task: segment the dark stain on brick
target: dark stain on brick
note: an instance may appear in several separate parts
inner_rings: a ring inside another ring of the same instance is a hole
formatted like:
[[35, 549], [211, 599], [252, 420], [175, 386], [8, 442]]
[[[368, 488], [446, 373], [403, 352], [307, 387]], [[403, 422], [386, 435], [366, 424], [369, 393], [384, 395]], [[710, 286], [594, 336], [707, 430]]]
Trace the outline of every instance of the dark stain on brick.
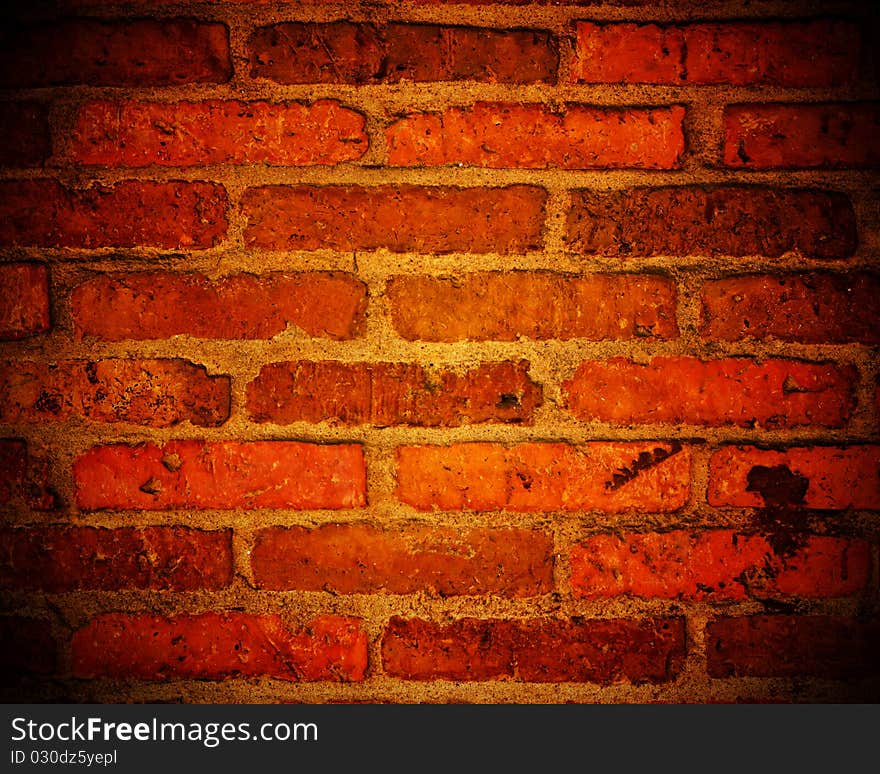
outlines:
[[611, 479], [605, 482], [605, 488], [609, 491], [616, 491], [634, 479], [641, 473], [655, 467], [676, 454], [682, 451], [682, 446], [678, 441], [673, 441], [668, 450], [660, 447], [656, 448], [651, 451], [644, 451], [627, 466], [620, 468], [614, 472]]
[[785, 465], [769, 466], [755, 465], [747, 474], [747, 492], [758, 492], [766, 505], [754, 514], [756, 531], [765, 536], [775, 553], [782, 558], [792, 556], [808, 541], [804, 510], [806, 493], [809, 487], [809, 479], [792, 471]]

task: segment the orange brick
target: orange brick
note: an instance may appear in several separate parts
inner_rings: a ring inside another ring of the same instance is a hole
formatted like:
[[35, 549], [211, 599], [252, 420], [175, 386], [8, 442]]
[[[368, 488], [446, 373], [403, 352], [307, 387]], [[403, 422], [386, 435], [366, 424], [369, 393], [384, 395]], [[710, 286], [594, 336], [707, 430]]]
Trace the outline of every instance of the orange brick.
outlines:
[[418, 364], [398, 363], [347, 363], [336, 361], [295, 361], [267, 364], [247, 387], [247, 407], [253, 421], [281, 424], [328, 421], [347, 425], [368, 424], [383, 426], [403, 424], [446, 427], [485, 422], [513, 422], [531, 424], [535, 408], [542, 403], [542, 389], [528, 377], [529, 362], [484, 363], [460, 373], [450, 370], [426, 369]]
[[251, 557], [255, 581], [259, 588], [278, 590], [291, 589], [313, 591], [329, 590], [341, 594], [379, 593], [410, 594], [421, 591], [442, 596], [495, 594], [516, 597], [534, 596], [550, 592], [553, 587], [553, 545], [550, 536], [536, 530], [514, 529], [483, 529], [457, 530], [432, 527], [411, 526], [403, 529], [383, 529], [361, 524], [328, 524], [315, 529], [300, 528], [270, 528], [259, 531]]
[[764, 360], [759, 363], [749, 358], [731, 358], [706, 361], [695, 358], [675, 356], [655, 358], [645, 364], [622, 358], [581, 363], [572, 377], [563, 383], [567, 409], [582, 421], [598, 420], [618, 424], [657, 423], [776, 428], [785, 428], [805, 425], [840, 427], [846, 424], [855, 405], [854, 391], [858, 376], [855, 367], [787, 360]]
[[522, 252], [541, 247], [546, 193], [542, 188], [520, 185], [503, 188], [462, 188], [382, 185], [374, 187], [346, 186], [272, 186], [250, 189], [243, 196], [242, 206], [247, 222], [245, 241], [248, 247], [278, 250], [315, 250], [323, 248], [346, 251], [387, 249], [393, 252], [430, 252], [445, 253], [462, 251], [511, 253]]
[[871, 548], [865, 541], [812, 535], [803, 537], [802, 544], [785, 551], [775, 544], [773, 536], [738, 534], [730, 530], [691, 532], [679, 530], [665, 533], [594, 534], [571, 550], [572, 592], [583, 598], [612, 598], [622, 594], [648, 598], [727, 600], [797, 597], [841, 597], [855, 594], [865, 587], [871, 576]]
[[523, 105], [499, 103], [479, 103], [467, 107], [446, 109], [441, 113], [413, 113], [394, 122], [386, 131], [390, 164], [397, 166], [427, 166], [460, 165], [495, 168], [542, 168], [585, 169], [618, 168], [672, 169], [678, 168], [684, 149], [683, 123], [685, 111], [681, 106], [657, 108], [601, 108], [570, 104], [559, 110], [551, 110], [541, 105]]
[[468, 443], [446, 446], [404, 446], [397, 449], [397, 498], [420, 510], [461, 510], [488, 511], [506, 509], [513, 511], [595, 510], [613, 513], [630, 510], [666, 512], [683, 507], [689, 495], [690, 451], [675, 442], [597, 443], [576, 446], [563, 443], [528, 443], [510, 447], [489, 443]]
[[715, 506], [756, 507], [781, 504], [814, 509], [880, 509], [880, 445], [857, 445], [848, 447], [798, 447], [781, 450], [764, 450], [747, 446], [729, 446], [715, 452], [710, 460], [709, 503]]
[[276, 615], [258, 615], [236, 612], [210, 613], [169, 618], [146, 614], [109, 613], [99, 616], [74, 633], [71, 644], [74, 676], [84, 678], [104, 677], [137, 678], [156, 681], [183, 678], [217, 680], [240, 677], [266, 676], [289, 681], [358, 681], [363, 680], [367, 664], [367, 637], [359, 619], [330, 615], [319, 616], [299, 631], [293, 631]]
[[95, 101], [86, 103], [79, 108], [67, 146], [70, 157], [76, 164], [134, 167], [153, 166], [188, 166], [231, 163], [238, 164], [262, 163], [287, 166], [331, 165], [360, 158], [368, 150], [369, 140], [364, 130], [365, 120], [362, 115], [329, 99], [307, 104], [294, 102], [278, 103], [210, 100], [201, 102], [123, 102]]
[[352, 275], [332, 272], [294, 273], [275, 272], [262, 275], [238, 274], [213, 281], [198, 273], [141, 272], [132, 274], [114, 274], [97, 276], [77, 286], [72, 293], [72, 310], [76, 338], [89, 337], [112, 341], [131, 339], [158, 339], [181, 335], [210, 339], [268, 339], [284, 331], [288, 325], [294, 325], [310, 336], [343, 340], [361, 336], [365, 330], [366, 286]]
[[365, 504], [365, 466], [361, 445], [321, 445], [289, 441], [217, 442], [183, 440], [168, 442], [161, 447], [151, 443], [130, 446], [121, 444], [97, 446], [84, 453], [74, 462], [76, 504], [84, 510], [121, 509], [160, 510], [185, 508], [206, 509], [264, 508], [329, 509], [361, 507]]

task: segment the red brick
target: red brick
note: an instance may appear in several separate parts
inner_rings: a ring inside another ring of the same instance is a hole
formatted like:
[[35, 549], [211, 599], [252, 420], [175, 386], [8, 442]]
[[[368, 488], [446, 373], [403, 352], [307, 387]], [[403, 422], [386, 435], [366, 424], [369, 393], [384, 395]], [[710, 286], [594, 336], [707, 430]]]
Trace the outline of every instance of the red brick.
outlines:
[[231, 584], [233, 571], [231, 530], [203, 531], [175, 527], [113, 528], [41, 526], [32, 528], [0, 530], [0, 587], [16, 590], [41, 590], [53, 593], [81, 590], [115, 590], [131, 588], [162, 590], [220, 589]]
[[651, 275], [600, 274], [579, 276], [544, 272], [477, 272], [449, 278], [414, 275], [401, 275], [390, 278], [384, 293], [390, 304], [392, 323], [399, 334], [406, 339], [449, 342], [467, 339], [513, 341], [521, 337], [537, 340], [582, 338], [591, 340], [644, 338], [677, 339], [675, 283], [665, 278]]
[[27, 167], [40, 165], [52, 155], [51, 135], [48, 120], [48, 108], [44, 104], [32, 102], [4, 103], [3, 110], [0, 114], [0, 165], [15, 167]]
[[850, 84], [857, 79], [861, 44], [859, 28], [856, 23], [847, 20], [815, 19], [772, 22], [753, 22], [722, 24], [697, 24], [685, 29], [687, 79], [688, 83], [746, 85], [761, 84], [788, 87], [830, 87]]
[[79, 84], [98, 86], [160, 86], [193, 83], [219, 83], [227, 81], [232, 73], [227, 29], [223, 24], [201, 22], [191, 19], [141, 20], [104, 20], [80, 18], [29, 25], [6, 25], [0, 34], [0, 86], [13, 88]]
[[5, 679], [14, 680], [19, 677], [22, 672], [30, 674], [47, 675], [55, 672], [58, 664], [58, 645], [52, 633], [51, 627], [48, 621], [20, 616], [5, 615], [0, 617], [0, 673]]
[[48, 484], [49, 472], [46, 463], [30, 455], [27, 442], [20, 439], [0, 439], [0, 506], [22, 502], [26, 507], [38, 510], [52, 510], [56, 504], [56, 499]]
[[759, 362], [749, 358], [731, 358], [705, 361], [697, 358], [674, 356], [655, 358], [643, 364], [623, 357], [581, 363], [571, 378], [563, 383], [566, 406], [580, 421], [602, 421], [625, 425], [641, 423], [661, 423], [777, 429], [807, 425], [830, 427], [845, 426], [855, 405], [854, 389], [859, 377], [854, 367], [790, 360], [770, 359]]
[[442, 112], [412, 113], [394, 122], [386, 131], [390, 164], [398, 166], [422, 166], [461, 165], [495, 168], [551, 168], [578, 169], [625, 168], [674, 169], [679, 167], [684, 148], [683, 122], [685, 111], [681, 106], [654, 108], [611, 108], [569, 104], [558, 110], [539, 105], [524, 105], [501, 103], [478, 103], [468, 107], [450, 108]]
[[467, 80], [495, 83], [555, 83], [559, 57], [555, 39], [549, 32], [538, 30], [501, 30], [417, 24], [358, 24], [342, 21], [325, 24], [307, 23], [282, 23], [259, 28], [251, 35], [248, 44], [251, 76], [267, 78], [283, 84], [320, 83], [375, 84], [387, 83]]
[[840, 86], [854, 81], [858, 73], [860, 38], [858, 27], [852, 21], [816, 19], [807, 20], [704, 23], [672, 25], [621, 23], [599, 24], [585, 21], [576, 23], [576, 57], [572, 67], [571, 81], [577, 83], [646, 83], [670, 85], [701, 84], [768, 85], [794, 87]]
[[765, 505], [763, 485], [759, 478], [779, 479], [780, 497], [793, 488], [804, 493], [793, 505], [814, 509], [880, 509], [880, 446], [865, 445], [845, 447], [797, 447], [784, 450], [764, 450], [747, 446], [729, 446], [715, 452], [710, 460], [709, 503], [714, 506], [760, 507]]
[[315, 423], [325, 421], [346, 425], [370, 424], [380, 426], [411, 425], [448, 427], [487, 422], [532, 423], [535, 408], [542, 404], [542, 388], [528, 377], [529, 362], [483, 363], [476, 367], [462, 371], [430, 369], [411, 363], [345, 363], [337, 361], [267, 363], [247, 389], [247, 408], [253, 421], [286, 424], [301, 421]]
[[6, 361], [0, 377], [0, 421], [10, 423], [55, 421], [79, 417], [98, 422], [124, 422], [155, 427], [167, 427], [186, 421], [198, 426], [218, 426], [228, 419], [230, 411], [230, 376], [208, 376], [205, 368], [182, 359], [152, 360], [107, 359], [98, 361], [70, 360], [56, 362]]
[[79, 457], [73, 467], [77, 505], [84, 510], [123, 509], [161, 510], [186, 508], [205, 509], [265, 508], [332, 509], [359, 507], [365, 505], [365, 464], [361, 446], [354, 444], [321, 445], [289, 441], [225, 442], [207, 442], [195, 440], [173, 440], [161, 446], [149, 443], [132, 446], [121, 444], [94, 447]]
[[772, 339], [813, 344], [858, 342], [874, 346], [880, 342], [880, 328], [876, 323], [880, 316], [880, 276], [866, 273], [831, 274], [817, 273], [778, 275], [745, 275], [710, 281], [704, 285], [701, 298], [701, 337], [708, 340], [737, 341], [748, 339]]
[[752, 104], [728, 106], [724, 112], [724, 128], [723, 161], [726, 166], [754, 169], [875, 167], [880, 165], [880, 154], [874, 141], [880, 130], [880, 103], [851, 104]]
[[259, 588], [277, 590], [329, 591], [344, 594], [378, 593], [409, 594], [422, 591], [441, 596], [494, 594], [515, 597], [526, 597], [549, 593], [553, 588], [553, 544], [551, 536], [536, 530], [516, 529], [455, 529], [415, 526], [392, 530], [361, 524], [328, 524], [315, 529], [295, 528], [270, 528], [259, 531], [251, 557], [255, 582]]
[[361, 681], [367, 667], [367, 636], [358, 619], [331, 615], [318, 616], [300, 630], [291, 630], [278, 615], [259, 615], [234, 612], [212, 613], [168, 618], [146, 614], [112, 613], [101, 615], [74, 633], [72, 640], [73, 673], [82, 678], [107, 677], [154, 680], [185, 679], [220, 679], [263, 676], [292, 681]]
[[48, 331], [51, 324], [49, 298], [49, 280], [47, 267], [43, 264], [33, 263], [13, 263], [0, 265], [0, 339], [17, 340]]
[[393, 252], [431, 252], [446, 253], [459, 251], [513, 253], [541, 248], [546, 192], [541, 188], [519, 185], [502, 188], [463, 188], [383, 185], [372, 187], [348, 186], [272, 186], [250, 189], [243, 195], [242, 208], [247, 220], [245, 242], [248, 247], [278, 250], [304, 250], [331, 249], [345, 251], [387, 249]]
[[677, 84], [685, 82], [684, 59], [685, 55], [683, 31], [681, 27], [626, 23], [597, 24], [593, 22], [581, 21], [575, 24], [576, 44], [570, 79], [572, 83], [636, 83]]
[[645, 257], [659, 255], [715, 255], [779, 257], [790, 251], [798, 251], [809, 258], [840, 259], [853, 255], [857, 245], [855, 215], [849, 198], [841, 193], [809, 189], [771, 189], [754, 186], [683, 187], [641, 188], [606, 193], [582, 190], [572, 192], [572, 204], [567, 221], [567, 243], [570, 249], [588, 255], [597, 254], [615, 257]]
[[729, 529], [699, 532], [637, 533], [593, 535], [571, 550], [571, 585], [576, 596], [587, 598], [612, 598], [624, 594], [646, 598], [732, 600], [796, 597], [841, 597], [855, 594], [865, 587], [871, 576], [871, 548], [865, 541], [812, 535], [804, 537], [803, 543], [786, 551], [769, 536], [735, 533]]
[[112, 341], [131, 339], [158, 339], [181, 335], [212, 339], [268, 339], [284, 331], [288, 325], [294, 325], [310, 336], [343, 340], [361, 336], [366, 328], [366, 286], [352, 275], [332, 272], [294, 273], [275, 272], [262, 275], [238, 274], [214, 280], [197, 273], [144, 272], [97, 276], [77, 286], [72, 293], [72, 310], [76, 338], [91, 337]]
[[567, 511], [594, 510], [613, 513], [630, 510], [665, 512], [676, 510], [684, 505], [689, 495], [690, 451], [676, 443], [653, 442], [613, 443], [597, 442], [575, 446], [564, 443], [527, 443], [510, 447], [489, 443], [468, 443], [446, 446], [402, 446], [397, 449], [397, 497], [403, 502], [420, 510], [454, 510]]
[[364, 116], [328, 99], [308, 104], [293, 102], [277, 103], [210, 100], [201, 102], [181, 102], [175, 103], [98, 101], [85, 103], [78, 111], [68, 145], [70, 158], [76, 163], [112, 166], [141, 167], [150, 165], [183, 166], [231, 163], [261, 163], [292, 166], [331, 165], [359, 158], [368, 150]]
[[423, 620], [392, 617], [382, 639], [382, 656], [385, 672], [391, 676], [411, 680], [443, 680], [478, 681], [507, 678], [529, 682], [660, 683], [674, 679], [682, 667], [685, 651], [684, 619], [662, 618], [634, 620], [618, 619], [535, 619], [519, 621], [464, 618], [445, 625]]
[[52, 180], [12, 180], [0, 182], [0, 246], [70, 247], [87, 248], [150, 246], [164, 248], [204, 249], [213, 246], [225, 236], [227, 225], [226, 215], [227, 197], [223, 186], [204, 182], [165, 182], [125, 181], [110, 185], [96, 184], [88, 189], [69, 189]]
[[880, 647], [880, 626], [876, 620], [863, 621], [834, 616], [756, 615], [742, 618], [724, 617], [710, 621], [706, 626], [708, 670], [710, 677], [779, 677], [812, 676], [831, 678], [854, 678], [878, 674], [877, 652]]

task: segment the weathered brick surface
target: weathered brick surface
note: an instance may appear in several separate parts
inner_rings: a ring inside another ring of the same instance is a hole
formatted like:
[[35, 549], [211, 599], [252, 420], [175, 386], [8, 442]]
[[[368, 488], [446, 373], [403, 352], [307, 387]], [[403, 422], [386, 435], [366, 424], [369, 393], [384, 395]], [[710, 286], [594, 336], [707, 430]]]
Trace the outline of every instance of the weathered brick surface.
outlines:
[[780, 450], [764, 450], [748, 446], [730, 446], [715, 452], [710, 459], [709, 504], [717, 506], [755, 507], [780, 504], [817, 509], [880, 509], [880, 447], [873, 445], [855, 445], [846, 447], [819, 446], [797, 447]]
[[8, 88], [80, 84], [99, 86], [160, 86], [194, 83], [223, 83], [232, 75], [227, 28], [222, 24], [197, 21], [193, 19], [138, 20], [105, 20], [81, 18], [26, 25], [14, 24], [5, 25], [0, 33], [0, 86]]
[[79, 457], [73, 465], [77, 505], [84, 510], [115, 509], [124, 508], [150, 510], [193, 508], [229, 509], [238, 508], [350, 508], [365, 505], [365, 471], [362, 447], [354, 444], [325, 445], [283, 441], [243, 442], [208, 442], [185, 440], [170, 441], [162, 446], [150, 443], [133, 446], [118, 444], [94, 447]]
[[12, 167], [26, 167], [39, 165], [51, 156], [52, 148], [47, 105], [36, 102], [20, 102], [16, 103], [4, 103], [3, 109], [0, 113], [0, 164]]
[[40, 0], [6, 15], [0, 38], [0, 606], [0, 700], [33, 702], [644, 703], [863, 701], [878, 697], [877, 634], [880, 489], [880, 275], [875, 267], [880, 234], [880, 93], [873, 13], [853, 0], [831, 6], [684, 0], [363, 0], [181, 2], [177, 0]]
[[48, 269], [44, 264], [34, 263], [12, 263], [0, 265], [0, 339], [16, 340], [48, 331], [51, 323], [50, 314], [49, 283]]
[[6, 438], [0, 440], [0, 506], [23, 504], [27, 507], [37, 510], [51, 510], [56, 504], [56, 497], [48, 486], [49, 471], [46, 462], [31, 455], [27, 442], [22, 439]]
[[582, 362], [571, 378], [563, 383], [567, 409], [582, 421], [599, 420], [623, 425], [639, 423], [661, 423], [778, 428], [809, 426], [841, 427], [847, 422], [855, 405], [854, 390], [858, 377], [855, 369], [832, 364], [773, 359], [760, 362], [744, 357], [705, 361], [694, 357], [657, 357], [644, 364], [623, 358]]
[[0, 246], [68, 247], [87, 248], [148, 246], [164, 248], [204, 249], [213, 246], [225, 236], [227, 225], [226, 217], [227, 195], [222, 185], [205, 182], [169, 182], [125, 181], [110, 185], [97, 184], [89, 188], [66, 188], [53, 179], [9, 180], [0, 182]]
[[235, 612], [213, 613], [168, 618], [146, 614], [109, 613], [98, 617], [74, 633], [72, 641], [73, 672], [78, 677], [135, 677], [150, 680], [187, 678], [219, 680], [242, 676], [264, 676], [293, 681], [358, 681], [363, 679], [367, 663], [367, 637], [358, 619], [331, 615], [320, 616], [301, 629], [293, 630], [276, 615], [259, 615]]
[[463, 530], [412, 525], [402, 529], [382, 529], [360, 524], [329, 524], [316, 528], [270, 528], [259, 532], [251, 557], [255, 581], [260, 588], [279, 590], [293, 589], [315, 591], [326, 590], [343, 594], [368, 594], [373, 593], [410, 594], [421, 591], [443, 596], [486, 594], [525, 597], [549, 593], [553, 587], [553, 544], [548, 535], [538, 530], [514, 529], [475, 529]]
[[475, 81], [495, 83], [555, 83], [559, 57], [556, 41], [549, 32], [541, 30], [499, 30], [422, 24], [362, 24], [341, 21], [329, 23], [282, 23], [256, 28], [248, 42], [250, 75], [286, 84], [313, 83], [378, 84], [405, 81]]
[[861, 540], [810, 535], [785, 543], [781, 535], [742, 534], [730, 530], [692, 531], [680, 530], [662, 533], [595, 534], [573, 548], [571, 554], [571, 585], [576, 596], [587, 598], [612, 598], [622, 594], [648, 598], [727, 600], [797, 597], [839, 597], [857, 594], [864, 588], [871, 576], [871, 547]]
[[445, 626], [424, 620], [395, 617], [390, 620], [382, 641], [382, 659], [386, 674], [410, 680], [428, 680], [441, 679], [471, 681], [510, 678], [531, 682], [660, 683], [674, 679], [683, 664], [685, 645], [684, 619], [537, 619], [521, 621], [463, 618]]
[[647, 275], [600, 274], [579, 276], [544, 272], [474, 272], [458, 277], [436, 277], [420, 275], [400, 275], [392, 277], [386, 284], [385, 294], [391, 306], [392, 323], [399, 334], [406, 339], [449, 342], [469, 339], [512, 341], [521, 337], [535, 340], [584, 338], [591, 340], [644, 338], [673, 339], [677, 337], [675, 285], [663, 277]]
[[545, 194], [542, 188], [524, 185], [484, 189], [401, 185], [372, 187], [350, 186], [273, 186], [251, 189], [243, 195], [242, 208], [247, 221], [245, 241], [249, 247], [277, 250], [308, 250], [329, 249], [347, 251], [385, 248], [393, 252], [433, 252], [444, 253], [461, 251], [513, 253], [541, 247]]
[[420, 365], [404, 363], [345, 363], [337, 361], [295, 361], [267, 364], [247, 389], [247, 409], [254, 421], [287, 424], [299, 421], [386, 426], [402, 424], [445, 427], [486, 422], [532, 423], [535, 408], [542, 403], [542, 389], [528, 377], [529, 362], [484, 363], [461, 371], [426, 369]]
[[828, 678], [852, 678], [878, 674], [877, 650], [880, 645], [880, 622], [873, 620], [864, 621], [835, 616], [757, 615], [746, 617], [724, 617], [708, 622], [707, 631], [708, 674], [713, 677], [771, 677], [816, 676]]
[[553, 110], [541, 105], [522, 105], [503, 103], [478, 103], [470, 106], [451, 108], [441, 112], [414, 113], [395, 121], [386, 131], [390, 164], [400, 166], [427, 166], [460, 165], [496, 168], [545, 168], [556, 167], [568, 169], [619, 168], [675, 169], [685, 148], [682, 123], [686, 111], [680, 106], [647, 109], [639, 108], [601, 108], [572, 104]]
[[575, 446], [563, 443], [528, 443], [510, 447], [489, 443], [470, 443], [445, 446], [404, 446], [397, 449], [397, 498], [419, 510], [530, 511], [576, 510], [618, 512], [634, 509], [650, 512], [675, 511], [686, 502], [689, 494], [690, 452], [676, 442], [596, 443]]
[[775, 339], [813, 344], [858, 342], [873, 345], [880, 343], [880, 328], [876, 323], [880, 316], [880, 277], [871, 273], [854, 273], [836, 274], [806, 273], [775, 275], [747, 275], [709, 281], [705, 284], [701, 297], [701, 336], [707, 340], [739, 341], [749, 339]]
[[181, 359], [153, 360], [106, 359], [97, 361], [71, 360], [48, 363], [29, 361], [5, 361], [0, 376], [0, 421], [11, 423], [62, 420], [79, 417], [98, 422], [125, 422], [156, 427], [171, 426], [186, 421], [198, 426], [217, 426], [226, 421], [230, 412], [230, 377], [208, 375], [205, 368]]
[[694, 84], [771, 85], [793, 87], [815, 87], [844, 85], [856, 81], [859, 63], [860, 34], [856, 25], [845, 20], [812, 19], [806, 20], [676, 24], [597, 23], [584, 20], [576, 23], [576, 56], [572, 69], [571, 81], [585, 83], [646, 83], [675, 85]]
[[370, 141], [364, 131], [365, 117], [333, 100], [322, 100], [309, 104], [294, 102], [280, 103], [209, 100], [201, 102], [180, 102], [176, 103], [95, 101], [84, 104], [78, 110], [73, 131], [67, 143], [69, 155], [77, 163], [91, 165], [141, 167], [153, 164], [168, 166], [261, 163], [293, 166], [330, 165], [357, 159], [366, 152]]
[[851, 256], [857, 245], [855, 217], [850, 200], [841, 193], [808, 189], [772, 189], [753, 186], [680, 187], [642, 188], [604, 193], [583, 190], [572, 192], [572, 205], [567, 218], [567, 243], [570, 249], [582, 253], [624, 257], [728, 254], [734, 256], [758, 255], [776, 258], [795, 250], [810, 258], [839, 259]]
[[212, 339], [268, 339], [284, 331], [288, 325], [297, 326], [307, 335], [342, 340], [361, 336], [365, 326], [366, 290], [363, 283], [350, 274], [325, 272], [303, 273], [274, 272], [262, 275], [240, 274], [213, 280], [199, 273], [142, 272], [133, 274], [116, 274], [96, 276], [75, 288], [72, 294], [72, 313], [77, 337], [92, 337], [112, 341], [128, 339], [158, 339], [181, 335]]
[[723, 161], [727, 166], [753, 169], [875, 167], [880, 165], [880, 153], [874, 141], [880, 129], [880, 103], [835, 103], [831, 104], [748, 104], [727, 106], [724, 113], [724, 132]]
[[132, 588], [166, 590], [220, 589], [231, 583], [233, 568], [231, 530], [203, 531], [178, 527], [106, 528], [49, 526], [0, 530], [0, 588], [42, 590], [53, 593], [81, 590], [112, 590]]

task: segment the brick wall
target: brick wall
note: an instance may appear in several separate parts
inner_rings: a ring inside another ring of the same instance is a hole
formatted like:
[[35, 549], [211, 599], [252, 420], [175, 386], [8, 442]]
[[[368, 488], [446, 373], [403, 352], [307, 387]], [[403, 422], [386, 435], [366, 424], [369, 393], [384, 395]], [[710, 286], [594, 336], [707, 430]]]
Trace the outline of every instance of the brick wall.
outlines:
[[854, 2], [504, 2], [273, 3], [62, 0], [55, 11], [31, 4], [3, 29], [0, 50], [0, 336], [0, 632], [5, 698], [51, 701], [316, 702], [832, 702], [880, 698], [880, 584], [878, 580], [880, 251], [880, 101], [870, 8]]

